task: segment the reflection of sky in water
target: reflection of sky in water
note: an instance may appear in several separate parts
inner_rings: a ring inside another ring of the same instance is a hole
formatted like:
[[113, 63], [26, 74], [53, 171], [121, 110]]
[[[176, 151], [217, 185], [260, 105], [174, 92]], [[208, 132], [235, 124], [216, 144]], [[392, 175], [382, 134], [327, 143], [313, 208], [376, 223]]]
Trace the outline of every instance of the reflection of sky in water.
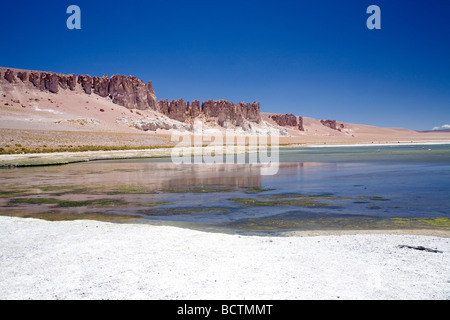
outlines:
[[[171, 201], [163, 208], [215, 208], [211, 211], [193, 210], [193, 214], [167, 214], [154, 208], [144, 210], [137, 206], [94, 209], [113, 214], [141, 214], [149, 219], [186, 221], [202, 223], [219, 223], [236, 221], [243, 219], [276, 216], [283, 217], [321, 215], [359, 215], [381, 217], [450, 217], [450, 146], [437, 145], [433, 146], [390, 146], [294, 149], [280, 149], [280, 168], [278, 174], [271, 176], [260, 175], [260, 167], [252, 165], [174, 165], [167, 159], [163, 162], [159, 159], [122, 160], [72, 164], [67, 166], [23, 168], [0, 171], [2, 188], [35, 188], [53, 186], [84, 186], [101, 190], [120, 185], [143, 186], [149, 194], [120, 194], [108, 197], [123, 199], [131, 203], [158, 201]], [[243, 206], [228, 199], [235, 198], [247, 198], [262, 199], [270, 195], [278, 195], [283, 193], [302, 194], [308, 196], [331, 194], [337, 198], [331, 199], [331, 207], [254, 206]], [[74, 199], [93, 196], [66, 193], [64, 197]], [[63, 210], [89, 211], [93, 208], [69, 208]], [[4, 211], [8, 200], [1, 199]]]

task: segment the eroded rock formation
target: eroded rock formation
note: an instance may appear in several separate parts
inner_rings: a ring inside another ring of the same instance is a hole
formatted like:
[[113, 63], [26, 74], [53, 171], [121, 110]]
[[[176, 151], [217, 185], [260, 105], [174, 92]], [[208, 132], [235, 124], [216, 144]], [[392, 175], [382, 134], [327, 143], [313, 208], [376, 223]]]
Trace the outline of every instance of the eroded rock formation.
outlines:
[[178, 121], [185, 122], [186, 120], [195, 118], [202, 115], [208, 119], [215, 119], [219, 125], [223, 127], [236, 126], [244, 128], [248, 128], [251, 124], [249, 122], [260, 123], [261, 119], [259, 103], [255, 102], [251, 103], [245, 103], [241, 102], [237, 104], [224, 100], [217, 100], [219, 101], [209, 100], [204, 102], [200, 105], [199, 101], [195, 100], [191, 103], [180, 99], [169, 102], [166, 100], [159, 101], [159, 111], [170, 118]]
[[249, 126], [249, 122], [260, 123], [261, 119], [260, 110], [260, 104], [256, 102], [248, 103], [241, 102], [237, 104], [224, 100], [220, 100], [216, 101], [212, 100], [207, 101], [202, 103], [202, 112], [209, 118], [216, 118], [219, 125], [223, 127], [227, 127], [231, 125], [245, 128]]
[[113, 103], [132, 109], [137, 109], [144, 110], [148, 109], [157, 110], [158, 106], [154, 90], [151, 82], [144, 84], [143, 81], [131, 76], [116, 75], [110, 78], [106, 74], [102, 77], [92, 77], [89, 75], [79, 75], [77, 76], [73, 74], [67, 75], [50, 72], [32, 71], [28, 72], [24, 71], [16, 71], [8, 69], [4, 73], [3, 78], [10, 83], [20, 80], [24, 83], [31, 82], [33, 86], [43, 91], [48, 91], [52, 93], [58, 93], [59, 89], [67, 90], [68, 89], [74, 91], [78, 85], [85, 93], [89, 95], [93, 93], [102, 97], [109, 97]]
[[55, 73], [51, 73], [50, 72], [46, 73], [41, 73], [40, 78], [40, 89], [44, 91], [44, 90], [48, 90], [52, 93], [58, 93], [59, 88], [58, 81], [58, 77]]
[[14, 72], [12, 70], [8, 69], [9, 70], [6, 70], [4, 77], [9, 83], [12, 83], [14, 81], [15, 75], [14, 77]]
[[107, 97], [109, 94], [109, 83], [110, 83], [109, 79], [107, 75], [105, 75], [101, 78], [93, 76], [93, 85], [94, 93], [98, 95], [103, 97]]
[[26, 72], [19, 72], [18, 71], [17, 76], [22, 82], [26, 82], [28, 79], [28, 73]]
[[146, 110], [147, 109], [157, 110], [157, 103], [155, 94], [151, 82], [146, 85], [143, 81], [132, 76], [128, 77], [121, 75], [113, 75], [109, 81], [108, 91], [113, 103], [132, 109]]
[[303, 118], [301, 117], [296, 116], [292, 114], [286, 114], [282, 115], [276, 114], [274, 115], [270, 115], [269, 117], [277, 123], [277, 125], [285, 127], [286, 126], [296, 127], [299, 131], [304, 131], [303, 122]]
[[[146, 84], [141, 80], [133, 76], [114, 75], [110, 78], [106, 75], [99, 77], [87, 75], [71, 75], [58, 74], [51, 72], [2, 69], [4, 71], [3, 78], [13, 86], [20, 82], [24, 84], [31, 84], [39, 90], [57, 93], [61, 90], [78, 90], [89, 95], [93, 94], [110, 99], [114, 103], [130, 109], [147, 110], [152, 110], [160, 112], [170, 118], [182, 122], [186, 122], [199, 116], [215, 122], [225, 128], [235, 126], [247, 130], [251, 128], [252, 123], [261, 123], [260, 104], [256, 102], [250, 103], [241, 102], [237, 104], [226, 100], [209, 100], [202, 103], [196, 100], [188, 103], [182, 99], [169, 102], [165, 100], [158, 103], [151, 81]], [[294, 125], [298, 125], [298, 119]]]
[[345, 127], [343, 123], [342, 123], [338, 125], [337, 121], [335, 120], [320, 120], [320, 123], [325, 126], [331, 128], [331, 129], [341, 131]]
[[78, 84], [80, 84], [86, 94], [90, 95], [92, 92], [93, 79], [92, 78], [90, 75], [79, 75], [77, 81]]
[[67, 75], [61, 74], [57, 74], [58, 79], [58, 83], [60, 87], [60, 88], [65, 89], [63, 90], [69, 89], [72, 91], [74, 91], [76, 87], [77, 83], [77, 76], [73, 74]]

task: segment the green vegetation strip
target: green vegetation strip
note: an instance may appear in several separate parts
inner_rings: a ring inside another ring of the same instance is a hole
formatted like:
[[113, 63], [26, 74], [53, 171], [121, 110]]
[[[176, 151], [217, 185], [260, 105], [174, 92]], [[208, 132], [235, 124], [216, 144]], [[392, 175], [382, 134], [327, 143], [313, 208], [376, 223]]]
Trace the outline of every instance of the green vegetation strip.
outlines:
[[85, 212], [81, 213], [77, 213], [64, 211], [33, 212], [20, 210], [15, 210], [1, 211], [0, 209], [0, 216], [4, 216], [25, 218], [29, 218], [40, 219], [50, 221], [61, 221], [84, 220], [90, 220], [108, 222], [135, 222], [138, 220], [143, 219], [139, 216], [125, 215], [120, 215], [104, 213], [89, 213]]
[[257, 198], [234, 198], [228, 199], [231, 201], [244, 207], [258, 206], [275, 207], [283, 207], [287, 206], [300, 207], [322, 207], [335, 208], [340, 207], [324, 201], [335, 200], [348, 200], [352, 198], [335, 196], [331, 194], [308, 195], [292, 193], [282, 193], [284, 194], [279, 194], [262, 196]]
[[46, 204], [55, 205], [59, 207], [78, 207], [89, 206], [102, 207], [121, 206], [129, 204], [125, 201], [114, 199], [98, 199], [77, 201], [57, 199], [53, 198], [19, 198], [10, 200], [10, 204], [35, 204], [39, 205]]
[[24, 159], [8, 160], [0, 161], [0, 168], [15, 167], [43, 166], [60, 165], [65, 165], [70, 163], [83, 162], [89, 161], [87, 159], [77, 158], [32, 158], [28, 159]]
[[231, 209], [218, 207], [184, 207], [180, 208], [167, 208], [148, 210], [141, 210], [138, 212], [147, 216], [165, 216], [178, 215], [201, 214], [225, 214], [231, 212]]
[[256, 206], [267, 206], [271, 207], [288, 206], [312, 207], [331, 207], [331, 205], [323, 202], [320, 202], [314, 199], [307, 199], [309, 198], [301, 199], [294, 199], [272, 200], [260, 200], [252, 198], [233, 198], [228, 200], [230, 200], [240, 205], [245, 207]]
[[249, 219], [244, 219], [230, 223], [226, 227], [239, 230], [258, 231], [314, 230], [388, 230], [417, 229], [450, 230], [450, 219], [438, 217], [422, 218], [382, 218], [358, 216], [338, 216], [330, 215], [328, 216], [306, 217], [272, 217]]
[[38, 147], [27, 146], [23, 146], [20, 144], [16, 144], [12, 146], [8, 145], [0, 147], [0, 154], [30, 154], [45, 153], [68, 152], [75, 152], [98, 151], [116, 151], [139, 150], [149, 150], [167, 148], [172, 148], [175, 147], [171, 145], [163, 146], [158, 145], [150, 146], [113, 146], [91, 145], [83, 145], [79, 146], [67, 145], [62, 145], [50, 147], [45, 145]]

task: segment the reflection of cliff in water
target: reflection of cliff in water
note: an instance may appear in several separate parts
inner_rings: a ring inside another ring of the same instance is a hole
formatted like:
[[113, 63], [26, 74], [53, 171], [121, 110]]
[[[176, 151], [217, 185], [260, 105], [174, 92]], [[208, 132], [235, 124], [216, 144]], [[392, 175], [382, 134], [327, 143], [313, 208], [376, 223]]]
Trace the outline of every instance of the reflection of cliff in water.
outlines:
[[[261, 187], [262, 183], [261, 166], [257, 165], [243, 164], [187, 164], [159, 163], [151, 163], [139, 161], [127, 162], [115, 162], [93, 163], [89, 164], [91, 173], [81, 174], [79, 181], [76, 174], [72, 184], [76, 185], [83, 184], [108, 186], [121, 185], [135, 185], [144, 186], [149, 190], [166, 190], [181, 191], [191, 189], [197, 186], [208, 186], [212, 188], [230, 189], [244, 187]], [[280, 165], [281, 172], [289, 172], [290, 175], [293, 169], [298, 174], [318, 165], [314, 163], [284, 163]]]
[[212, 188], [223, 188], [221, 189], [244, 187], [261, 187], [261, 180], [260, 167], [248, 165], [229, 165], [225, 164], [215, 165], [200, 164], [186, 165], [176, 165], [169, 163], [155, 163], [146, 168], [141, 168], [137, 171], [129, 173], [127, 177], [129, 184], [147, 185], [154, 190], [166, 190], [181, 191], [193, 188], [197, 186], [208, 186]]
[[25, 171], [21, 170], [10, 171], [6, 175], [7, 183], [17, 185], [33, 187], [48, 186], [65, 186], [69, 185], [91, 187], [111, 187], [122, 185], [144, 186], [146, 190], [169, 190], [180, 191], [199, 186], [209, 186], [221, 188], [256, 187], [261, 187], [261, 167], [252, 165], [221, 164], [217, 165], [199, 164], [177, 165], [170, 163], [158, 163], [136, 160], [132, 161], [117, 161], [82, 163], [58, 167], [51, 167], [29, 168]]
[[61, 166], [26, 168], [20, 168], [2, 172], [2, 179], [6, 185], [24, 188], [28, 187], [65, 186], [81, 186], [98, 189], [127, 185], [144, 187], [146, 191], [181, 191], [199, 187], [208, 187], [208, 189], [233, 189], [245, 187], [261, 187], [263, 181], [271, 180], [277, 177], [296, 175], [303, 175], [320, 169], [320, 165], [316, 163], [280, 163], [280, 169], [276, 176], [261, 176], [261, 165], [241, 164], [174, 164], [170, 162], [151, 162], [143, 160], [115, 160], [73, 164], [66, 166]]

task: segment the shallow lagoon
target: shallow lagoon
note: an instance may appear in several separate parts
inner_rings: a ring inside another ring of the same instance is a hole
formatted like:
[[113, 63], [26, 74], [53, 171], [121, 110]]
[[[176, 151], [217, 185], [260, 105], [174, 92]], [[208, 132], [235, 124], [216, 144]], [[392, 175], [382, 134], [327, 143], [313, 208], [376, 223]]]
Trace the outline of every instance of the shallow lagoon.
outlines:
[[0, 213], [4, 215], [35, 217], [52, 220], [81, 219], [96, 219], [109, 221], [179, 225], [210, 230], [241, 232], [261, 231], [272, 232], [295, 230], [323, 230], [425, 228], [450, 230], [450, 145], [403, 145], [397, 146], [291, 148], [280, 149], [280, 165], [278, 173], [272, 176], [262, 175], [260, 166], [247, 164], [224, 164], [220, 165], [198, 164], [175, 165], [168, 159], [149, 159], [100, 161], [59, 166], [6, 169], [0, 170]]

